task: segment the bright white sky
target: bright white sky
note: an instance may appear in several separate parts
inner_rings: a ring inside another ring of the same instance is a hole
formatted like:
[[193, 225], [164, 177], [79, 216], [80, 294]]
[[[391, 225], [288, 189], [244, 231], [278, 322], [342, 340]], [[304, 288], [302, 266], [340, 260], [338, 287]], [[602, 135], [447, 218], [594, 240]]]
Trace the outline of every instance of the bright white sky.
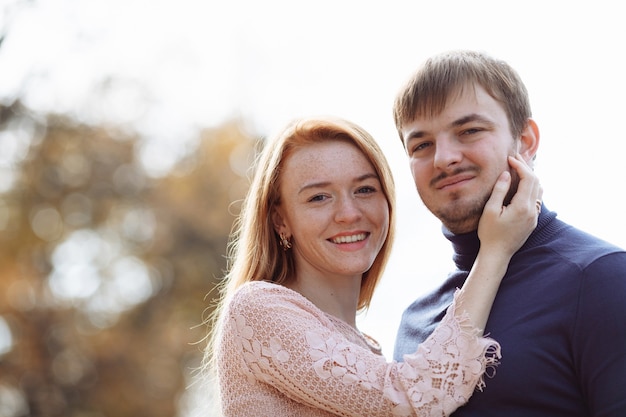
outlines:
[[608, 0], [585, 1], [413, 1], [321, 0], [310, 2], [270, 0], [36, 0], [32, 6], [25, 2], [0, 0], [0, 28], [8, 24], [8, 35], [0, 51], [0, 100], [6, 102], [21, 91], [28, 106], [42, 110], [72, 113], [85, 120], [136, 124], [152, 140], [143, 148], [146, 163], [156, 174], [170, 165], [195, 127], [212, 127], [234, 116], [246, 120], [256, 134], [269, 134], [293, 117], [327, 113], [351, 119], [370, 131], [380, 142], [393, 166], [399, 194], [399, 230], [394, 256], [368, 313], [360, 319], [361, 329], [379, 339], [388, 358], [392, 354], [395, 332], [403, 309], [419, 294], [445, 277], [451, 266], [449, 245], [440, 232], [439, 222], [419, 203], [390, 113], [395, 92], [417, 65], [430, 55], [450, 49], [480, 49], [510, 62], [520, 73], [529, 90], [542, 141], [536, 167], [544, 187], [544, 202], [565, 220], [617, 244], [626, 247], [626, 224], [623, 219], [624, 184], [626, 68], [625, 29], [620, 3]]

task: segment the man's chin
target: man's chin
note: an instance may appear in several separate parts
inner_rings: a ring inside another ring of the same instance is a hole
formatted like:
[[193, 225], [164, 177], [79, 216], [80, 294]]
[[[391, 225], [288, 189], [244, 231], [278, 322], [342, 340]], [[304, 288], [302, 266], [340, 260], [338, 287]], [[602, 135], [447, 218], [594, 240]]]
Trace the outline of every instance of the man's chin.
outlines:
[[431, 211], [442, 223], [449, 231], [455, 234], [461, 234], [475, 231], [478, 227], [479, 221], [485, 205], [485, 202], [475, 201], [471, 204], [459, 204], [451, 203], [442, 209], [437, 211], [431, 210]]
[[444, 227], [448, 230], [454, 234], [458, 235], [473, 232], [478, 229], [478, 220], [470, 219], [466, 219], [462, 221], [451, 221], [448, 219], [440, 219]]

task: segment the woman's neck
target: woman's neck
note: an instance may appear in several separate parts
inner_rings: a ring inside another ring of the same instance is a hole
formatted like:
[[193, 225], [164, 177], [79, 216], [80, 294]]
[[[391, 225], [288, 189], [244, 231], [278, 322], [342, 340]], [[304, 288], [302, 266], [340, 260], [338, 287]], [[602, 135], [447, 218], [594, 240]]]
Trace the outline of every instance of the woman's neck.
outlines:
[[356, 313], [360, 290], [360, 278], [338, 277], [334, 281], [314, 279], [297, 278], [286, 286], [297, 291], [314, 304], [321, 310], [345, 322], [356, 329]]

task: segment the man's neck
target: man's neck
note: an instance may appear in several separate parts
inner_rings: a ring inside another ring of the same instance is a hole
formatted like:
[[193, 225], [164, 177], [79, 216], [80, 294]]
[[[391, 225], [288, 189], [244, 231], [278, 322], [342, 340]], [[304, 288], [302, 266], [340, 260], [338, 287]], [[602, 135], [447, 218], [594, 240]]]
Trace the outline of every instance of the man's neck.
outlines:
[[478, 254], [480, 246], [480, 241], [476, 230], [466, 233], [460, 234], [456, 234], [443, 227], [442, 230], [444, 235], [452, 244], [454, 252], [453, 256], [453, 260], [457, 268], [463, 270], [470, 270]]

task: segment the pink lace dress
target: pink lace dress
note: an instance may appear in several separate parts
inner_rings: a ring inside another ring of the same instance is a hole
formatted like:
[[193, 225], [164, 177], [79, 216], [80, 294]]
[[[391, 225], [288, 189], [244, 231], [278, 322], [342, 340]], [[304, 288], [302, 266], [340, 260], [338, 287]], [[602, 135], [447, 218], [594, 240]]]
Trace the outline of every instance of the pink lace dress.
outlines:
[[252, 282], [241, 287], [227, 305], [218, 340], [217, 367], [222, 412], [225, 417], [268, 416], [276, 417], [339, 416], [447, 416], [467, 401], [476, 387], [482, 387], [482, 377], [487, 367], [494, 365], [500, 356], [499, 345], [493, 340], [479, 336], [466, 320], [455, 319], [454, 303], [436, 330], [413, 354], [405, 356], [402, 363], [386, 361], [372, 341], [344, 322], [323, 312], [297, 292], [275, 284], [264, 282]]

